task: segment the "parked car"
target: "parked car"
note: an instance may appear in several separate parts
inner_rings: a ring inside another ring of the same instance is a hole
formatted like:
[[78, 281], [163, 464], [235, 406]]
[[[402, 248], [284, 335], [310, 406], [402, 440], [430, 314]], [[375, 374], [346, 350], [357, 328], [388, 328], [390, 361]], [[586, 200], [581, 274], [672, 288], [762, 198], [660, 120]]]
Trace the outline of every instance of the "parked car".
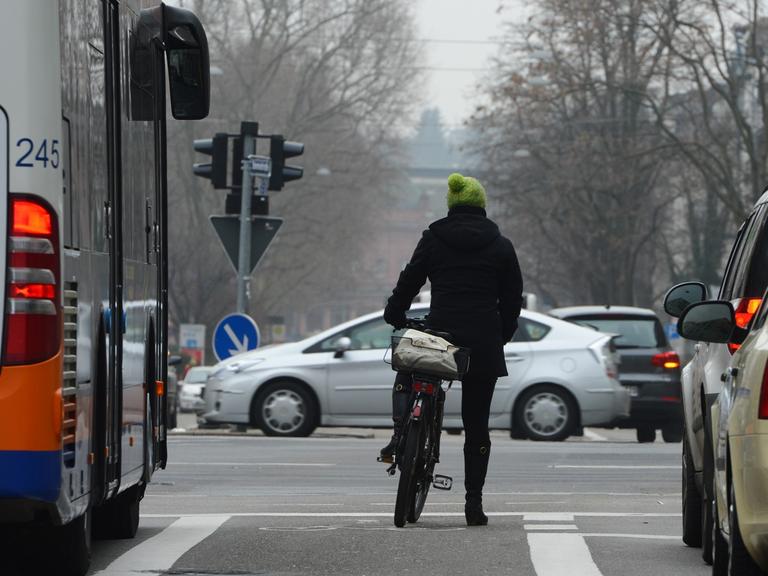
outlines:
[[632, 398], [630, 417], [619, 424], [620, 428], [635, 428], [638, 442], [655, 442], [657, 428], [661, 429], [664, 442], [682, 442], [683, 423], [679, 357], [669, 344], [660, 320], [653, 310], [642, 308], [622, 306], [577, 306], [549, 310], [550, 315], [607, 333], [617, 334], [614, 343], [620, 356], [619, 377], [622, 384], [628, 387]]
[[177, 355], [170, 355], [167, 361], [168, 366], [166, 392], [167, 396], [168, 422], [168, 428], [173, 429], [177, 427], [178, 397], [178, 381], [176, 368], [181, 362], [181, 357]]
[[[713, 531], [711, 535], [713, 555], [713, 576], [755, 576], [768, 573], [768, 448], [768, 328], [765, 321], [768, 316], [768, 303], [764, 300], [754, 319], [751, 331], [731, 360], [730, 366], [723, 375], [724, 384], [712, 408], [712, 425], [714, 476]], [[728, 343], [737, 324], [733, 306], [728, 300], [694, 304], [686, 309], [680, 319], [680, 334], [708, 343]]]
[[[207, 384], [205, 422], [247, 424], [261, 428], [267, 435], [306, 436], [318, 425], [337, 426], [391, 427], [391, 391], [395, 373], [383, 361], [393, 333], [383, 319], [381, 311], [351, 321], [299, 342], [241, 354], [215, 366]], [[510, 430], [513, 434], [538, 440], [562, 440], [580, 431], [583, 426], [607, 424], [629, 415], [629, 393], [617, 380], [610, 336], [537, 313], [523, 311], [515, 339], [504, 347], [510, 376], [498, 380], [491, 408], [490, 427]], [[444, 425], [449, 429], [461, 429], [461, 384], [456, 382], [447, 396]], [[428, 304], [414, 304], [411, 315], [422, 316], [428, 313]]]
[[[731, 302], [735, 311], [736, 327], [727, 343], [697, 343], [692, 361], [682, 369], [682, 381], [685, 430], [683, 442], [683, 541], [690, 546], [702, 546], [704, 561], [712, 563], [712, 540], [710, 536], [713, 528], [712, 505], [714, 495], [712, 491], [714, 467], [711, 430], [711, 407], [717, 399], [722, 387], [721, 377], [728, 367], [732, 356], [746, 336], [748, 327], [759, 306], [768, 283], [768, 233], [765, 226], [768, 215], [768, 192], [757, 202], [749, 216], [739, 229], [730, 254], [717, 299]], [[690, 304], [707, 300], [707, 288], [699, 282], [687, 282], [673, 287], [665, 297], [665, 311], [672, 316], [679, 317]]]
[[209, 366], [196, 366], [189, 369], [185, 375], [183, 381], [179, 382], [179, 409], [183, 412], [192, 412], [202, 410], [205, 406], [205, 402], [203, 398], [206, 381], [213, 368]]

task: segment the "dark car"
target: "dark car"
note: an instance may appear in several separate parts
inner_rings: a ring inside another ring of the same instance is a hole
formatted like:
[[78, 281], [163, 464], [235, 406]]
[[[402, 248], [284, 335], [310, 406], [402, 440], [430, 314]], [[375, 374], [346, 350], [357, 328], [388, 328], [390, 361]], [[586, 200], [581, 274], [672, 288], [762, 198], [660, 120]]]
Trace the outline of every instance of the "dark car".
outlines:
[[653, 442], [656, 437], [656, 430], [660, 428], [665, 442], [681, 442], [683, 433], [683, 420], [680, 373], [680, 359], [670, 346], [660, 321], [654, 311], [645, 308], [609, 306], [579, 306], [550, 310], [550, 315], [593, 328], [601, 332], [618, 335], [613, 341], [620, 356], [619, 381], [630, 389], [632, 400], [630, 418], [617, 424], [622, 428], [636, 428], [638, 442]]

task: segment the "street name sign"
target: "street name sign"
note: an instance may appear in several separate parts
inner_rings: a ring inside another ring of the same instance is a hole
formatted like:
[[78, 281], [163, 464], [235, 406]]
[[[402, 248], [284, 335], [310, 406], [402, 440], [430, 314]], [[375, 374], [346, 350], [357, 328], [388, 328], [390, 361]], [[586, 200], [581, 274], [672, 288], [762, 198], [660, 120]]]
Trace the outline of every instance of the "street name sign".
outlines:
[[[251, 227], [250, 273], [255, 268], [261, 259], [283, 223], [283, 218], [260, 216], [252, 216]], [[240, 217], [235, 215], [216, 215], [209, 218], [236, 273], [238, 272], [239, 252]]]
[[214, 353], [220, 362], [232, 356], [257, 348], [260, 341], [260, 333], [256, 322], [248, 315], [236, 313], [225, 316], [217, 325], [214, 331], [213, 342]]

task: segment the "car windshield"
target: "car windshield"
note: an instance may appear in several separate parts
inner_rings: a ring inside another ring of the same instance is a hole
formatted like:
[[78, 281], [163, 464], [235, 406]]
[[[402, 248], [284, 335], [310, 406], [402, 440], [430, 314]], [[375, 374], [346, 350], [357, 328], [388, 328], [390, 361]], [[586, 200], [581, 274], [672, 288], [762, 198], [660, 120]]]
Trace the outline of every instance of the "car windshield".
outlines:
[[568, 318], [569, 321], [588, 327], [596, 329], [601, 332], [620, 335], [614, 341], [617, 348], [656, 348], [664, 346], [663, 337], [660, 333], [662, 327], [656, 318], [641, 316], [581, 316]]
[[208, 375], [208, 370], [194, 369], [193, 367], [186, 375], [184, 379], [186, 383], [206, 383]]

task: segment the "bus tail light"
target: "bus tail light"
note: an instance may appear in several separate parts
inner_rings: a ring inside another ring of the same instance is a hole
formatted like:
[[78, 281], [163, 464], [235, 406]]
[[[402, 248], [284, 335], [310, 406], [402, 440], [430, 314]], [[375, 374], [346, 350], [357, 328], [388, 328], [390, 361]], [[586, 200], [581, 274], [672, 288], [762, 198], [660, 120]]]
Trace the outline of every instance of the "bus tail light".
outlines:
[[43, 201], [24, 196], [10, 196], [10, 228], [8, 251], [5, 343], [3, 359], [6, 365], [37, 363], [52, 357], [59, 351], [61, 341], [60, 268], [60, 255], [57, 250], [58, 244], [58, 230], [55, 212]]

